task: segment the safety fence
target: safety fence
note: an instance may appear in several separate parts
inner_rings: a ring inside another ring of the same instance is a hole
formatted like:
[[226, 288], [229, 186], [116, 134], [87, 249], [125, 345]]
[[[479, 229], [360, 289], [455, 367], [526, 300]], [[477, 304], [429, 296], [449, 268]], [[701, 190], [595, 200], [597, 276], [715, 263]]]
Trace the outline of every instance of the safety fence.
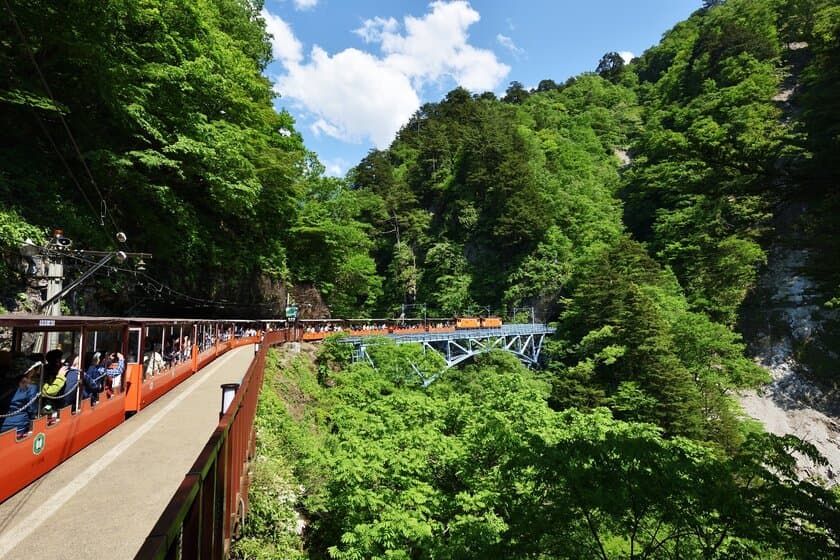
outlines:
[[249, 480], [248, 468], [255, 451], [255, 437], [254, 422], [259, 392], [263, 382], [266, 355], [269, 347], [292, 340], [300, 340], [300, 334], [292, 329], [266, 332], [261, 344], [256, 345], [254, 357], [230, 404], [222, 414], [219, 424], [137, 554], [136, 559], [224, 559], [230, 549], [231, 539], [239, 533], [247, 513]]

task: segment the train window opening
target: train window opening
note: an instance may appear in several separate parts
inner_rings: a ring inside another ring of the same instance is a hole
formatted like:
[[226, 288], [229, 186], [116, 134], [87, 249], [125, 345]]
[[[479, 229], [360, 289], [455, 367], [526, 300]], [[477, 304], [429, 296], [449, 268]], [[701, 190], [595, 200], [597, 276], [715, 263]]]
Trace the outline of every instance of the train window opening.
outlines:
[[134, 364], [139, 363], [139, 358], [141, 355], [141, 328], [130, 328], [128, 336], [128, 345], [126, 358], [127, 362]]
[[19, 342], [17, 346], [17, 350], [25, 355], [42, 354], [44, 353], [43, 345], [46, 338], [44, 332], [21, 332], [19, 338]]
[[85, 352], [99, 352], [103, 355], [114, 352], [122, 352], [123, 344], [123, 329], [111, 329], [105, 330], [88, 331], [85, 342]]
[[202, 352], [209, 348], [212, 344], [212, 325], [206, 323], [202, 323], [197, 326], [196, 344], [197, 343], [199, 347], [199, 352]]
[[143, 362], [143, 379], [159, 374], [169, 367], [168, 361], [164, 358], [164, 349], [166, 346], [166, 331], [164, 327], [160, 326], [150, 326], [146, 328], [144, 345]]
[[39, 402], [37, 408], [39, 417], [44, 416], [48, 418], [47, 425], [50, 426], [58, 422], [60, 410], [71, 405], [75, 411], [78, 407], [80, 396], [80, 385], [82, 362], [81, 352], [82, 346], [82, 334], [80, 330], [66, 331], [31, 332], [27, 333], [35, 336], [21, 336], [21, 341], [25, 343], [27, 350], [39, 350], [35, 352], [27, 352], [31, 357], [41, 362], [36, 373], [31, 376], [31, 381], [38, 389]]
[[166, 329], [166, 344], [164, 354], [164, 359], [168, 361], [169, 365], [174, 365], [187, 359], [189, 350], [185, 349], [189, 346], [189, 334], [190, 330], [180, 326], [171, 326]]
[[[116, 393], [121, 392], [122, 388], [123, 372], [119, 372], [119, 356], [123, 351], [124, 329], [120, 328], [92, 330], [87, 332], [84, 343], [84, 357], [83, 362], [90, 362], [82, 365], [86, 368], [96, 362], [99, 367], [104, 368], [104, 373], [98, 373], [102, 377], [102, 387], [107, 398], [111, 398]], [[123, 361], [123, 369], [126, 362]]]

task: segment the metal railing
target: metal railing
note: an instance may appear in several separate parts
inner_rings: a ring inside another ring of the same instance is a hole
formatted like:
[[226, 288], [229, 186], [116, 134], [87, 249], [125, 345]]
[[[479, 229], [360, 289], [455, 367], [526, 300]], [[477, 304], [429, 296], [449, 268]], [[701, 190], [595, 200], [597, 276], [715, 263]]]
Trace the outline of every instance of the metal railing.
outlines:
[[136, 559], [224, 559], [230, 549], [231, 539], [238, 534], [247, 513], [249, 480], [248, 467], [254, 455], [255, 447], [254, 421], [259, 393], [263, 380], [266, 354], [269, 347], [290, 340], [297, 340], [296, 332], [284, 331], [273, 331], [265, 334], [264, 340], [258, 346], [253, 359], [229, 408], [224, 412], [216, 429], [137, 554]]
[[[375, 333], [374, 336], [383, 336], [398, 342], [424, 342], [454, 340], [472, 338], [487, 338], [497, 336], [512, 336], [534, 334], [553, 334], [557, 328], [542, 324], [512, 324], [494, 328], [461, 329], [446, 331], [422, 331], [414, 333]], [[372, 336], [345, 336], [340, 340], [345, 343], [356, 344], [364, 343], [372, 339]]]

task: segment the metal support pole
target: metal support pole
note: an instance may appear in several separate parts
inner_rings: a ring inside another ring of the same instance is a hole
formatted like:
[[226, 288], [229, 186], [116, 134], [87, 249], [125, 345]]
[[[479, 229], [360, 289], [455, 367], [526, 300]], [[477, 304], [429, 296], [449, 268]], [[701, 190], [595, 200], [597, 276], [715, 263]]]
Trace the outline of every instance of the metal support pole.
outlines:
[[[62, 279], [60, 275], [57, 282], [58, 291], [52, 294], [49, 293], [49, 286], [53, 286], [51, 282], [48, 286], [48, 295], [47, 299], [44, 303], [45, 306], [58, 307], [58, 313], [49, 313], [52, 315], [60, 315], [60, 302], [61, 298], [74, 289], [82, 283], [99, 269], [106, 265], [116, 254], [108, 254], [76, 280], [64, 289], [61, 289]], [[63, 275], [63, 266], [59, 264], [61, 271]], [[61, 263], [60, 258], [58, 263]]]
[[[44, 265], [47, 284], [47, 297], [45, 303], [45, 314], [49, 316], [61, 316], [61, 300], [59, 296], [63, 289], [63, 260], [61, 256], [55, 257], [48, 252], [44, 256]], [[50, 332], [47, 337], [47, 349], [53, 349], [57, 347], [59, 333], [55, 332]]]

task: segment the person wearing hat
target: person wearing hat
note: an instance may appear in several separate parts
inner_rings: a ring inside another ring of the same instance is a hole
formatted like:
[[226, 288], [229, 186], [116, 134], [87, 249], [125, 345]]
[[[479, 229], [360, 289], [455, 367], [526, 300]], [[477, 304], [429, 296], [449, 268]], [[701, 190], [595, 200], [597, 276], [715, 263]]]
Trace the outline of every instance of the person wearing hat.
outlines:
[[19, 357], [14, 360], [12, 366], [8, 369], [4, 382], [9, 380], [13, 382], [11, 386], [6, 388], [0, 396], [0, 433], [16, 428], [18, 437], [26, 435], [30, 428], [32, 420], [36, 418], [38, 413], [38, 401], [39, 393], [36, 385], [31, 382], [31, 375], [36, 372], [41, 362], [33, 362], [25, 358]]
[[74, 413], [77, 409], [78, 400], [82, 395], [80, 382], [82, 381], [81, 366], [81, 356], [77, 355], [72, 361], [70, 365], [62, 368], [65, 372], [65, 383], [63, 389], [63, 397], [58, 406], [59, 409], [70, 405]]

